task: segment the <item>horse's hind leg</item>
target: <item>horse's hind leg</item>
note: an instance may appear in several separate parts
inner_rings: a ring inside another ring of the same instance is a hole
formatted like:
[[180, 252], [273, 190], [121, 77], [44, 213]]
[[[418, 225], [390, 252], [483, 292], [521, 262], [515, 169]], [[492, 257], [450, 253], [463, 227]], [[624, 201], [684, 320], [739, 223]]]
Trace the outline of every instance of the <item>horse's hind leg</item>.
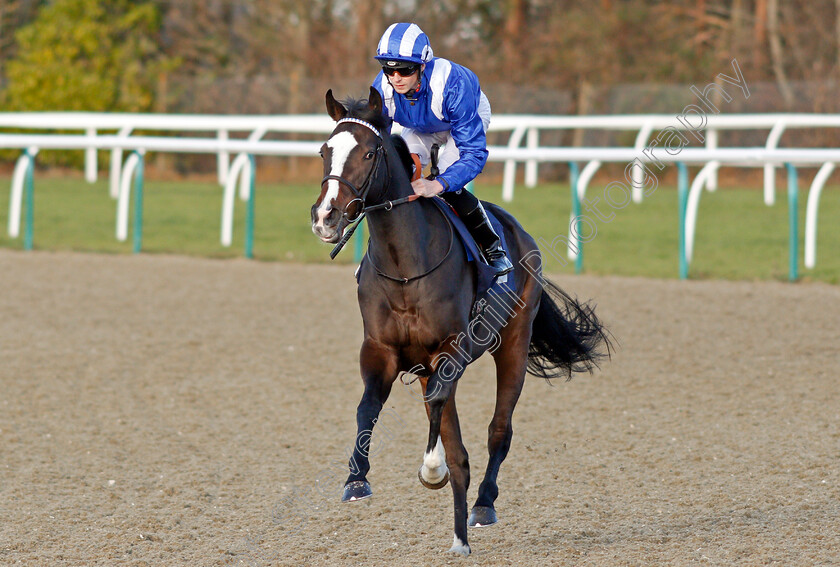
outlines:
[[390, 348], [368, 339], [362, 345], [360, 356], [361, 373], [365, 388], [363, 395], [357, 409], [357, 435], [349, 465], [350, 473], [347, 479], [342, 497], [342, 502], [359, 500], [371, 496], [372, 492], [366, 476], [370, 469], [369, 454], [372, 431], [397, 375], [397, 357]]
[[[493, 355], [495, 359], [497, 372], [497, 394], [494, 415], [488, 429], [488, 445], [489, 459], [484, 478], [479, 487], [478, 496], [469, 518], [469, 526], [474, 527], [488, 526], [497, 522], [494, 503], [498, 495], [497, 477], [502, 463], [508, 454], [513, 433], [512, 422], [512, 415], [523, 386], [527, 364], [528, 343], [530, 342], [530, 332], [521, 332], [503, 333], [503, 342]], [[511, 324], [520, 323], [515, 320]]]

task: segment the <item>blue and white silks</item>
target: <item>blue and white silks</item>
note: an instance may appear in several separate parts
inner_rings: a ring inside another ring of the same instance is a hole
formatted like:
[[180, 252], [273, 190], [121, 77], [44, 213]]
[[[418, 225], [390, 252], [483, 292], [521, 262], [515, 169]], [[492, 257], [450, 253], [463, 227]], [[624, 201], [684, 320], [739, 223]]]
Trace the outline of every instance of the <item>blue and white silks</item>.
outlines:
[[403, 135], [409, 146], [409, 150], [420, 155], [423, 166], [429, 162], [429, 148], [433, 142], [442, 143], [452, 140], [441, 153], [439, 164], [441, 173], [437, 178], [448, 192], [461, 189], [481, 172], [487, 160], [486, 133], [491, 111], [489, 102], [482, 91], [477, 76], [467, 68], [442, 58], [435, 58], [428, 62], [422, 74], [419, 90], [410, 98], [395, 92], [384, 73], [380, 72], [372, 84], [382, 95], [384, 113], [404, 127]]

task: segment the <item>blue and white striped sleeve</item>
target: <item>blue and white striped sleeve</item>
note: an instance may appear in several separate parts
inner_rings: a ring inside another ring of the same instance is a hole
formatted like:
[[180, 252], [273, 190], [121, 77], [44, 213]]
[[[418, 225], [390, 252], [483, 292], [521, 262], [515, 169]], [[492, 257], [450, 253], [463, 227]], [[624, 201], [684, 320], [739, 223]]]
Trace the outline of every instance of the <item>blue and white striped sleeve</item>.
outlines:
[[481, 118], [478, 112], [478, 107], [481, 93], [477, 78], [469, 71], [462, 67], [463, 71], [451, 73], [447, 84], [443, 102], [451, 128], [451, 134], [460, 154], [460, 158], [438, 177], [445, 191], [455, 191], [460, 189], [479, 175], [486, 163], [488, 154], [486, 136]]

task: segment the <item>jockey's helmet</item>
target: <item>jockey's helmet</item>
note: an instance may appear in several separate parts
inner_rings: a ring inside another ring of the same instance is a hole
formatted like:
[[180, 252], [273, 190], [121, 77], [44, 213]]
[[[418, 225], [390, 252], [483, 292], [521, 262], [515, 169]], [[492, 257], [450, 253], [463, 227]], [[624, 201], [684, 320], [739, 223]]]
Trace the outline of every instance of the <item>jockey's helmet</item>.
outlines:
[[[428, 36], [414, 23], [395, 23], [388, 27], [379, 42], [374, 58], [384, 65], [390, 61], [417, 64], [425, 64], [433, 58], [433, 53]], [[398, 64], [393, 62], [392, 67]]]

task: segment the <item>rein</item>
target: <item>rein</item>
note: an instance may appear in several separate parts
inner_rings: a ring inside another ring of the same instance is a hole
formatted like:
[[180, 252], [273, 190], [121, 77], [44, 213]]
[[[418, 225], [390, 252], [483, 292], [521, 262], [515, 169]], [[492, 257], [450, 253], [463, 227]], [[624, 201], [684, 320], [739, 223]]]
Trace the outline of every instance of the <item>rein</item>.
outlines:
[[395, 206], [407, 203], [412, 202], [421, 196], [414, 194], [409, 196], [371, 206], [364, 206], [364, 201], [362, 212], [350, 223], [353, 223], [345, 232], [341, 240], [336, 245], [330, 253], [330, 258], [334, 259], [341, 250], [344, 247], [360, 224], [367, 212], [383, 209], [390, 211]]

